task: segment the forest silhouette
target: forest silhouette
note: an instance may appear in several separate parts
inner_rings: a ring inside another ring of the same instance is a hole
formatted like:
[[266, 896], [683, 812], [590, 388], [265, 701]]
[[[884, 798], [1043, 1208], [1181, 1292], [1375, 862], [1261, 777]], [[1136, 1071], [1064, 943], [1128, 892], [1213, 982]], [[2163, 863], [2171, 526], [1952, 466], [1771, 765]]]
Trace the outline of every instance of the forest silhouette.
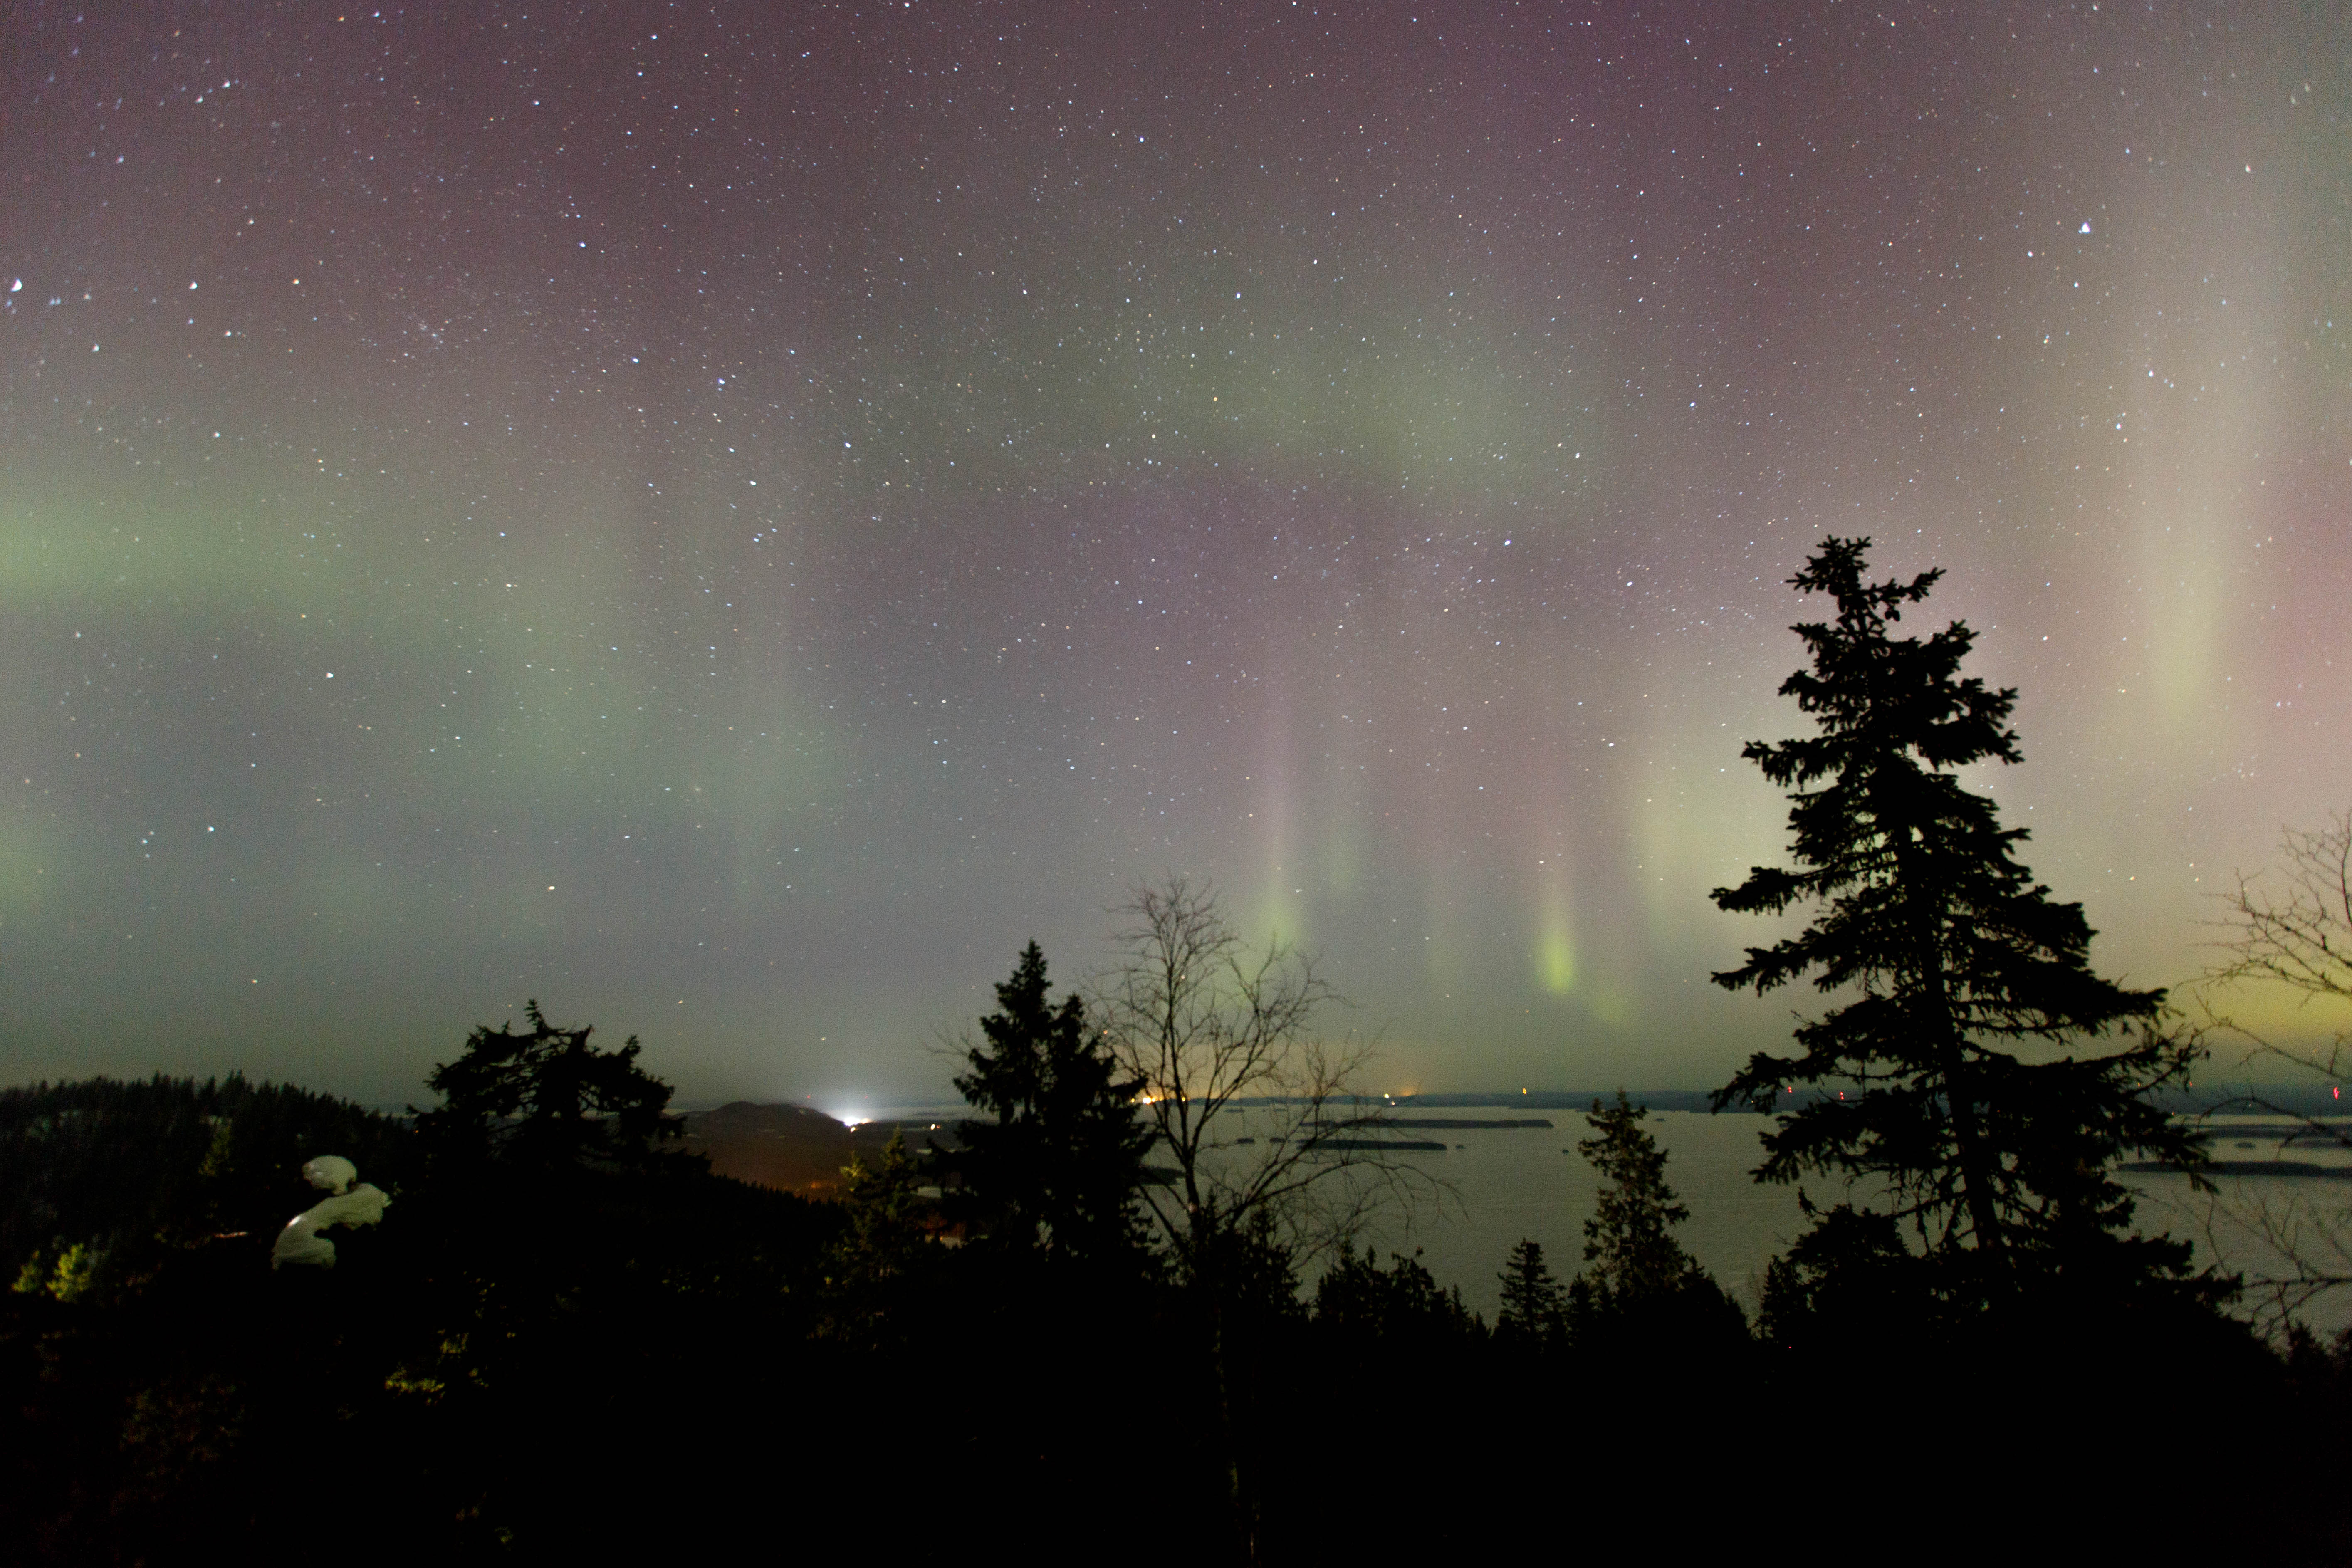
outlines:
[[[335, 1560], [604, 1561], [652, 1552], [1015, 1552], [1043, 1561], [1316, 1562], [1585, 1549], [1748, 1550], [1759, 1535], [1823, 1559], [1941, 1556], [1965, 1548], [2265, 1551], [2287, 1561], [2343, 1561], [2352, 1529], [2280, 1479], [2335, 1473], [2346, 1458], [2352, 1344], [2254, 1328], [2234, 1278], [2195, 1268], [2188, 1238], [2141, 1234], [2122, 1166], [2200, 1170], [2198, 1130], [2164, 1108], [2205, 1047], [2158, 992], [2126, 990], [2092, 973], [2081, 906], [2056, 902], [2017, 858], [2025, 840], [1956, 770], [2019, 757], [2010, 692], [1962, 676], [1969, 629], [1897, 635], [1938, 576], [1869, 583], [1866, 541], [1829, 539], [1794, 583], [1837, 611], [1797, 626], [1810, 662], [1785, 685], [1818, 733], [1746, 752], [1791, 800], [1790, 860], [1715, 894], [1727, 910], [1809, 910], [1813, 922], [1716, 980], [1759, 992], [1810, 978], [1828, 1004], [1783, 1056], [1759, 1052], [1714, 1101], [1768, 1113], [1757, 1179], [1851, 1183], [1767, 1270], [1756, 1321], [1679, 1243], [1686, 1207], [1639, 1103], [1594, 1100], [1578, 1149], [1597, 1190], [1580, 1259], [1550, 1258], [1530, 1239], [1496, 1260], [1502, 1306], [1491, 1326], [1420, 1261], [1363, 1242], [1384, 1204], [1443, 1199], [1385, 1107], [1360, 1091], [1360, 1051], [1321, 1032], [1330, 989], [1304, 954], [1242, 942], [1210, 889], [1175, 879], [1133, 890], [1114, 966], [1057, 999], [1033, 942], [959, 1048], [966, 1121], [862, 1148], [818, 1199], [714, 1174], [631, 1040], [610, 1051], [530, 1005], [527, 1029], [478, 1027], [425, 1082], [437, 1103], [399, 1117], [244, 1078], [49, 1083], [0, 1091], [0, 1364], [9, 1467], [0, 1532], [26, 1561], [161, 1563], [272, 1548]], [[310, 1193], [304, 1163], [332, 1153], [393, 1198], [379, 1225], [331, 1228], [332, 1267], [270, 1268], [272, 1241]]]

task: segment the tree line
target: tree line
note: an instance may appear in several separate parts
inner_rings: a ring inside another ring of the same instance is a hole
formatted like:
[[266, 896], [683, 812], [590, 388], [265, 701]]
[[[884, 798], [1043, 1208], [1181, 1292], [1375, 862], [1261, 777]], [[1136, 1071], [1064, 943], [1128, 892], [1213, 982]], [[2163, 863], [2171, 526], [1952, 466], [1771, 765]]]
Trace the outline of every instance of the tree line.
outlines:
[[[1580, 1149], [1598, 1184], [1580, 1262], [1564, 1279], [1531, 1240], [1500, 1261], [1501, 1309], [1490, 1326], [1418, 1260], [1362, 1245], [1382, 1205], [1442, 1197], [1360, 1085], [1363, 1047], [1320, 1028], [1332, 989], [1307, 954], [1244, 942], [1208, 889], [1178, 878], [1135, 889], [1109, 970], [1056, 999], [1032, 942], [959, 1050], [968, 1117], [950, 1139], [853, 1164], [838, 1202], [815, 1203], [722, 1179], [676, 1146], [669, 1088], [584, 1027], [483, 1026], [425, 1080], [438, 1103], [401, 1119], [245, 1079], [47, 1085], [0, 1092], [0, 1263], [14, 1279], [0, 1334], [11, 1477], [0, 1529], [35, 1560], [164, 1562], [272, 1539], [349, 1557], [549, 1559], [760, 1542], [951, 1552], [1013, 1542], [1032, 1556], [1297, 1562], [1538, 1543], [1567, 1506], [1602, 1541], [1710, 1498], [1733, 1518], [1772, 1518], [1885, 1555], [1935, 1517], [1937, 1541], [2000, 1536], [2020, 1488], [2115, 1544], [2198, 1535], [2325, 1557], [2348, 1539], [2326, 1510], [2244, 1507], [2191, 1519], [2145, 1485], [2156, 1432], [2227, 1496], [2260, 1467], [2200, 1433], [2257, 1420], [2307, 1460], [2339, 1461], [2352, 1353], [2294, 1333], [2266, 1343], [2232, 1310], [2242, 1282], [2196, 1267], [2187, 1240], [2137, 1233], [2126, 1159], [2198, 1172], [2202, 1144], [2154, 1102], [2206, 1049], [2164, 998], [2094, 973], [2084, 912], [2033, 879], [1990, 799], [1963, 788], [1959, 769], [2020, 760], [2010, 691], [1961, 674], [1972, 633], [1897, 634], [1938, 576], [1870, 582], [1865, 541], [1830, 539], [1793, 582], [1836, 613], [1796, 626], [1810, 659], [1784, 686], [1818, 732], [1746, 752], [1790, 798], [1789, 858], [1714, 895], [1734, 912], [1808, 911], [1811, 922], [1715, 980], [1761, 993], [1806, 980], [1825, 1001], [1784, 1054], [1757, 1053], [1715, 1100], [1771, 1113], [1757, 1179], [1798, 1184], [1808, 1226], [1767, 1269], [1754, 1321], [1675, 1238], [1687, 1215], [1638, 1105], [1594, 1102]], [[331, 1270], [267, 1268], [306, 1159], [340, 1153], [394, 1196], [380, 1227], [335, 1231]], [[2251, 931], [2246, 962], [2293, 950], [2293, 926]]]

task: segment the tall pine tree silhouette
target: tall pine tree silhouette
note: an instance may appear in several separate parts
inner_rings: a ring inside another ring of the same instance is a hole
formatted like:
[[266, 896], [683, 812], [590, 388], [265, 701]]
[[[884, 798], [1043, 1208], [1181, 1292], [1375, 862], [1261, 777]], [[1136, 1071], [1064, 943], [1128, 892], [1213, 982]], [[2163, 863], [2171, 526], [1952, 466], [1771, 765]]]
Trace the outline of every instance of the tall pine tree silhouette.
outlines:
[[1647, 1108], [1633, 1106], [1622, 1088], [1612, 1107], [1596, 1099], [1587, 1118], [1594, 1135], [1577, 1143], [1577, 1151], [1602, 1179], [1592, 1216], [1584, 1223], [1586, 1268], [1580, 1281], [1604, 1302], [1632, 1305], [1657, 1300], [1686, 1288], [1701, 1269], [1671, 1232], [1689, 1215], [1664, 1174], [1667, 1155], [1642, 1125]]
[[1502, 1288], [1496, 1330], [1496, 1340], [1517, 1349], [1549, 1348], [1559, 1342], [1565, 1335], [1566, 1292], [1544, 1259], [1540, 1244], [1525, 1237], [1512, 1250], [1499, 1279]]
[[[2194, 1166], [2196, 1147], [2147, 1092], [2184, 1076], [2197, 1053], [2193, 1040], [2160, 1030], [2161, 990], [2129, 990], [2093, 973], [2085, 956], [2092, 933], [2079, 904], [2056, 902], [2015, 856], [2026, 830], [2001, 827], [1992, 801], [1962, 787], [1958, 769], [2021, 760], [2009, 721], [2017, 695], [1958, 673], [1975, 634], [1958, 621], [1925, 638], [1892, 635], [1906, 607], [1924, 601], [1941, 572], [1874, 584], [1863, 577], [1869, 540], [1830, 538], [1791, 583], [1801, 592], [1830, 595], [1836, 619], [1796, 625], [1811, 659], [1780, 688], [1819, 724], [1817, 736], [1748, 745], [1742, 754], [1790, 795], [1793, 869], [1755, 868], [1742, 885], [1712, 894], [1725, 910], [1769, 914], [1815, 905], [1813, 923], [1713, 979], [1724, 987], [1765, 992], [1803, 977], [1846, 1000], [1794, 1031], [1801, 1056], [1756, 1055], [1713, 1102], [1781, 1112], [1758, 1179], [1788, 1182], [1808, 1172], [1837, 1172], [1885, 1193], [1886, 1213], [1905, 1223], [1951, 1300], [1980, 1302], [2054, 1280], [2127, 1289], [2180, 1277], [2189, 1245], [2129, 1236], [2132, 1199], [2111, 1173], [2126, 1151]], [[2113, 1034], [2121, 1048], [2077, 1058], [2075, 1043]], [[1800, 1086], [1822, 1091], [1790, 1101]]]
[[1138, 1083], [1122, 1079], [1114, 1061], [1089, 1027], [1085, 1005], [1075, 992], [1051, 1005], [1045, 955], [1034, 941], [1026, 946], [1011, 978], [996, 985], [999, 1011], [980, 1021], [985, 1043], [967, 1049], [968, 1071], [953, 1081], [967, 1101], [993, 1119], [963, 1122], [958, 1131], [964, 1147], [952, 1163], [961, 1175], [969, 1215], [994, 1243], [1039, 1247], [1059, 1259], [1101, 1261], [1139, 1257], [1145, 1245], [1139, 1194], [1150, 1135], [1135, 1112]]

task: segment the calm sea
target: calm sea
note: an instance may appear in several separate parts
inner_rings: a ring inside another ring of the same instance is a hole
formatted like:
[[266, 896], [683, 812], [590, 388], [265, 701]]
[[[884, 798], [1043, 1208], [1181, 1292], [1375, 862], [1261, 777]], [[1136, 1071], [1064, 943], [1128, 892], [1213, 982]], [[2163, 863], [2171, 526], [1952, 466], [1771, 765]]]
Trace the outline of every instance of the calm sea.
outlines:
[[[1550, 1121], [1549, 1128], [1408, 1130], [1397, 1135], [1449, 1145], [1409, 1156], [1435, 1184], [1433, 1191], [1379, 1211], [1363, 1236], [1381, 1252], [1416, 1253], [1441, 1285], [1459, 1287], [1467, 1304], [1492, 1321], [1499, 1301], [1498, 1271], [1521, 1238], [1538, 1242], [1555, 1274], [1565, 1279], [1581, 1264], [1582, 1226], [1594, 1210], [1595, 1176], [1573, 1148], [1591, 1130], [1577, 1111], [1480, 1108], [1411, 1110], [1413, 1119]], [[1654, 1110], [1645, 1124], [1668, 1154], [1667, 1177], [1691, 1215], [1677, 1233], [1685, 1247], [1752, 1313], [1765, 1265], [1805, 1226], [1794, 1187], [1759, 1184], [1749, 1174], [1762, 1157], [1757, 1137], [1771, 1121], [1749, 1114]], [[2352, 1258], [2328, 1249], [2329, 1216], [2336, 1215], [2352, 1244], [2352, 1180], [2285, 1175], [2224, 1175], [2214, 1198], [2193, 1194], [2185, 1177], [2137, 1173], [2125, 1178], [2141, 1195], [2139, 1228], [2194, 1240], [2199, 1262], [2275, 1279], [2291, 1269], [2263, 1233], [2292, 1235], [2301, 1251], [2336, 1274], [2352, 1273]], [[2243, 1166], [2283, 1161], [2352, 1172], [2352, 1152], [2290, 1142], [2277, 1118], [2221, 1118], [2212, 1120], [2214, 1157]], [[2324, 1295], [2302, 1313], [2309, 1326], [2329, 1334], [2352, 1324], [2352, 1288]], [[885, 1119], [951, 1122], [966, 1112], [961, 1105], [896, 1108]], [[1820, 1178], [1802, 1184], [1824, 1206], [1847, 1195], [1842, 1184]], [[1274, 1124], [1272, 1112], [1243, 1111], [1243, 1121]]]

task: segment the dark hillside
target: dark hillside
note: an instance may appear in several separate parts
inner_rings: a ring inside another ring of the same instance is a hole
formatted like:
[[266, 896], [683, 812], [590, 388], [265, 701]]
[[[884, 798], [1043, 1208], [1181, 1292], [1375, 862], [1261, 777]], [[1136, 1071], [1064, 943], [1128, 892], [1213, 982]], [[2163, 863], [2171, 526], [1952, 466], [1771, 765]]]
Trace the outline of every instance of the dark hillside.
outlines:
[[910, 1148], [920, 1150], [928, 1138], [946, 1145], [952, 1141], [949, 1130], [926, 1123], [866, 1122], [852, 1128], [830, 1115], [804, 1106], [734, 1101], [709, 1111], [688, 1114], [683, 1148], [709, 1157], [712, 1173], [757, 1185], [814, 1197], [834, 1196], [840, 1189], [842, 1170], [856, 1155], [871, 1164], [896, 1133], [902, 1131]]

